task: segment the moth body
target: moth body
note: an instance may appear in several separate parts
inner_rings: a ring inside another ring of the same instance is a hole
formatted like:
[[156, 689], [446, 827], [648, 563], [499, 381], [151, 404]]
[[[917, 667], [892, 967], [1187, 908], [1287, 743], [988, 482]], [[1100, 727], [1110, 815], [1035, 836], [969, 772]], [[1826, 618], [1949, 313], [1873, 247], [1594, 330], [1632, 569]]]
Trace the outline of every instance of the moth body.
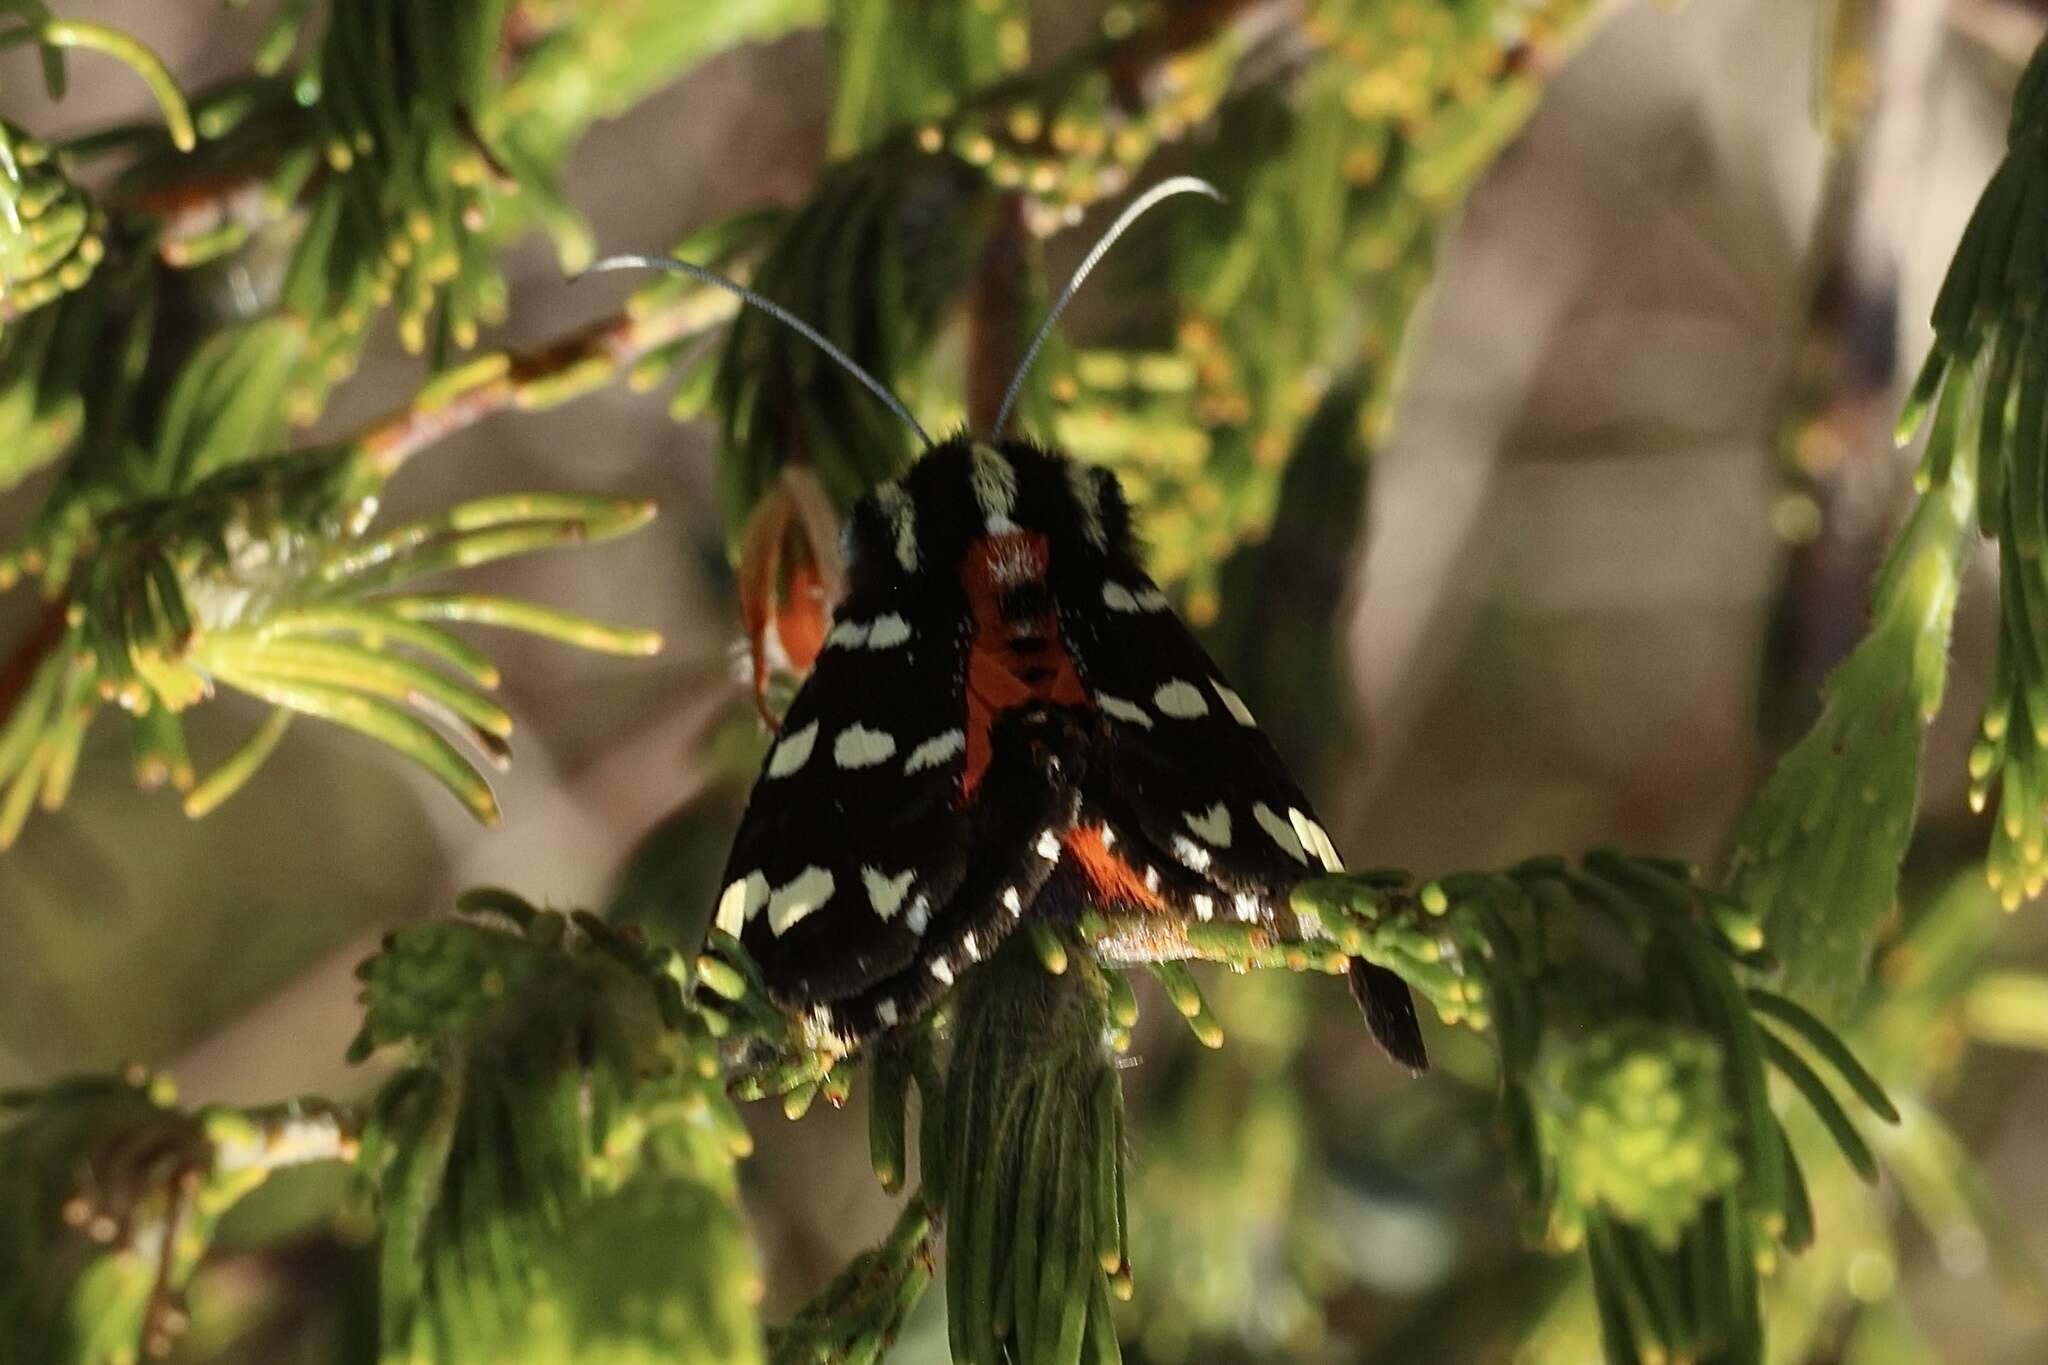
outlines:
[[[722, 879], [715, 921], [750, 951], [776, 1001], [803, 1019], [820, 1045], [849, 1052], [880, 1031], [908, 1024], [1029, 915], [1070, 918], [1092, 903], [1144, 925], [1229, 917], [1292, 940], [1321, 934], [1321, 925], [1288, 909], [1288, 890], [1303, 878], [1342, 867], [1330, 838], [1254, 718], [1143, 569], [1122, 490], [1112, 473], [1023, 441], [982, 442], [962, 436], [933, 446], [901, 479], [874, 489], [855, 506], [846, 533], [848, 587], [819, 656], [766, 756]], [[1377, 1035], [1409, 1066], [1422, 1064], [1407, 988], [1388, 973], [1353, 975]]]

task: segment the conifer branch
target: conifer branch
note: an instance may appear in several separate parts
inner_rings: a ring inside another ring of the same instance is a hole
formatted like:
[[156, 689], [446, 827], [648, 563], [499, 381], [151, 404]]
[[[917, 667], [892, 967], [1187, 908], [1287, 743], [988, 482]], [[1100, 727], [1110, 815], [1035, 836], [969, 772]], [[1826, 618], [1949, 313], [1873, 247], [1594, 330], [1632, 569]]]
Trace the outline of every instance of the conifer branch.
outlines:
[[630, 306], [613, 317], [592, 323], [554, 342], [520, 352], [497, 352], [481, 355], [434, 379], [413, 401], [355, 435], [349, 443], [379, 476], [389, 478], [419, 451], [495, 413], [511, 409], [535, 411], [554, 407], [628, 378], [645, 357], [704, 334], [730, 320], [737, 308], [733, 299], [719, 290], [700, 288], [673, 291]]

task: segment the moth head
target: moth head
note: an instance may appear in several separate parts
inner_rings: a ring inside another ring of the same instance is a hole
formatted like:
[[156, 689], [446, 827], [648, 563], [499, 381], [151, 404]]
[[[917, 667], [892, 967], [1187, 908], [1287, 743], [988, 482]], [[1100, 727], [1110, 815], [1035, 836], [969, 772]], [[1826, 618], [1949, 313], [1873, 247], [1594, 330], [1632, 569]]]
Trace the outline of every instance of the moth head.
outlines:
[[1119, 480], [1111, 470], [1022, 440], [1008, 440], [991, 447], [990, 454], [1001, 459], [1014, 475], [1015, 497], [984, 519], [984, 531], [995, 536], [1015, 527], [1049, 535], [1056, 558], [1067, 561], [1134, 554], [1129, 507]]
[[[850, 590], [885, 589], [892, 583], [927, 573], [951, 578], [975, 555], [990, 556], [1003, 547], [1035, 546], [1036, 558], [1066, 564], [1111, 557], [1135, 557], [1129, 507], [1118, 479], [1109, 470], [1021, 440], [978, 442], [964, 434], [940, 443], [899, 479], [877, 486], [855, 504], [844, 533], [843, 548]], [[1020, 560], [1021, 549], [986, 564], [988, 574]]]

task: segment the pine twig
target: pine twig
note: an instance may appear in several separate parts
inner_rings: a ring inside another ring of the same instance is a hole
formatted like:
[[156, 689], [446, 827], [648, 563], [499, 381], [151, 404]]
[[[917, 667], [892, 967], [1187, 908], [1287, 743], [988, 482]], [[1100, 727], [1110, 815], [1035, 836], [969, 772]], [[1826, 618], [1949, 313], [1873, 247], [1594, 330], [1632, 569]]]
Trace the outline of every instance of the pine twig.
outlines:
[[716, 327], [734, 315], [737, 304], [721, 291], [700, 288], [643, 309], [630, 304], [621, 312], [538, 348], [521, 352], [501, 351], [479, 357], [431, 381], [413, 400], [359, 433], [352, 443], [379, 477], [388, 478], [417, 452], [499, 411], [514, 408], [542, 411], [615, 383], [651, 352]]

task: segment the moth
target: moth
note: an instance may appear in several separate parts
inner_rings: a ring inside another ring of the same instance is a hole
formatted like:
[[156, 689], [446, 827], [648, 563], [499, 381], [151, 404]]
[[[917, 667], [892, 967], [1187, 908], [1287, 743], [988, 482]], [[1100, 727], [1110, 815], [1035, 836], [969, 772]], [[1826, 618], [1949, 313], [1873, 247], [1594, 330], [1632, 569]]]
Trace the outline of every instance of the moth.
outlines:
[[[1288, 940], [1315, 938], [1322, 926], [1288, 907], [1294, 885], [1343, 865], [1317, 814], [1247, 707], [1144, 569], [1128, 504], [1114, 473], [1028, 441], [959, 435], [927, 447], [906, 474], [859, 499], [844, 530], [847, 585], [814, 668], [795, 696], [759, 772], [722, 877], [713, 920], [751, 954], [771, 994], [817, 1046], [844, 1053], [913, 1020], [1029, 917], [1070, 920], [1091, 903], [1139, 927], [1124, 953], [1140, 960], [1151, 917], [1239, 921]], [[1354, 958], [1350, 980], [1374, 1035], [1396, 1060], [1418, 1071], [1427, 1063], [1408, 988], [1395, 973]], [[992, 429], [1001, 432], [1031, 360], [1086, 273], [1136, 216], [1170, 194], [1213, 188], [1180, 176], [1139, 197], [1090, 253], [1029, 348]], [[809, 327], [749, 293], [743, 295], [807, 334], [924, 435], [893, 397]], [[741, 291], [698, 268], [654, 258], [612, 258], [621, 263], [665, 266]]]

